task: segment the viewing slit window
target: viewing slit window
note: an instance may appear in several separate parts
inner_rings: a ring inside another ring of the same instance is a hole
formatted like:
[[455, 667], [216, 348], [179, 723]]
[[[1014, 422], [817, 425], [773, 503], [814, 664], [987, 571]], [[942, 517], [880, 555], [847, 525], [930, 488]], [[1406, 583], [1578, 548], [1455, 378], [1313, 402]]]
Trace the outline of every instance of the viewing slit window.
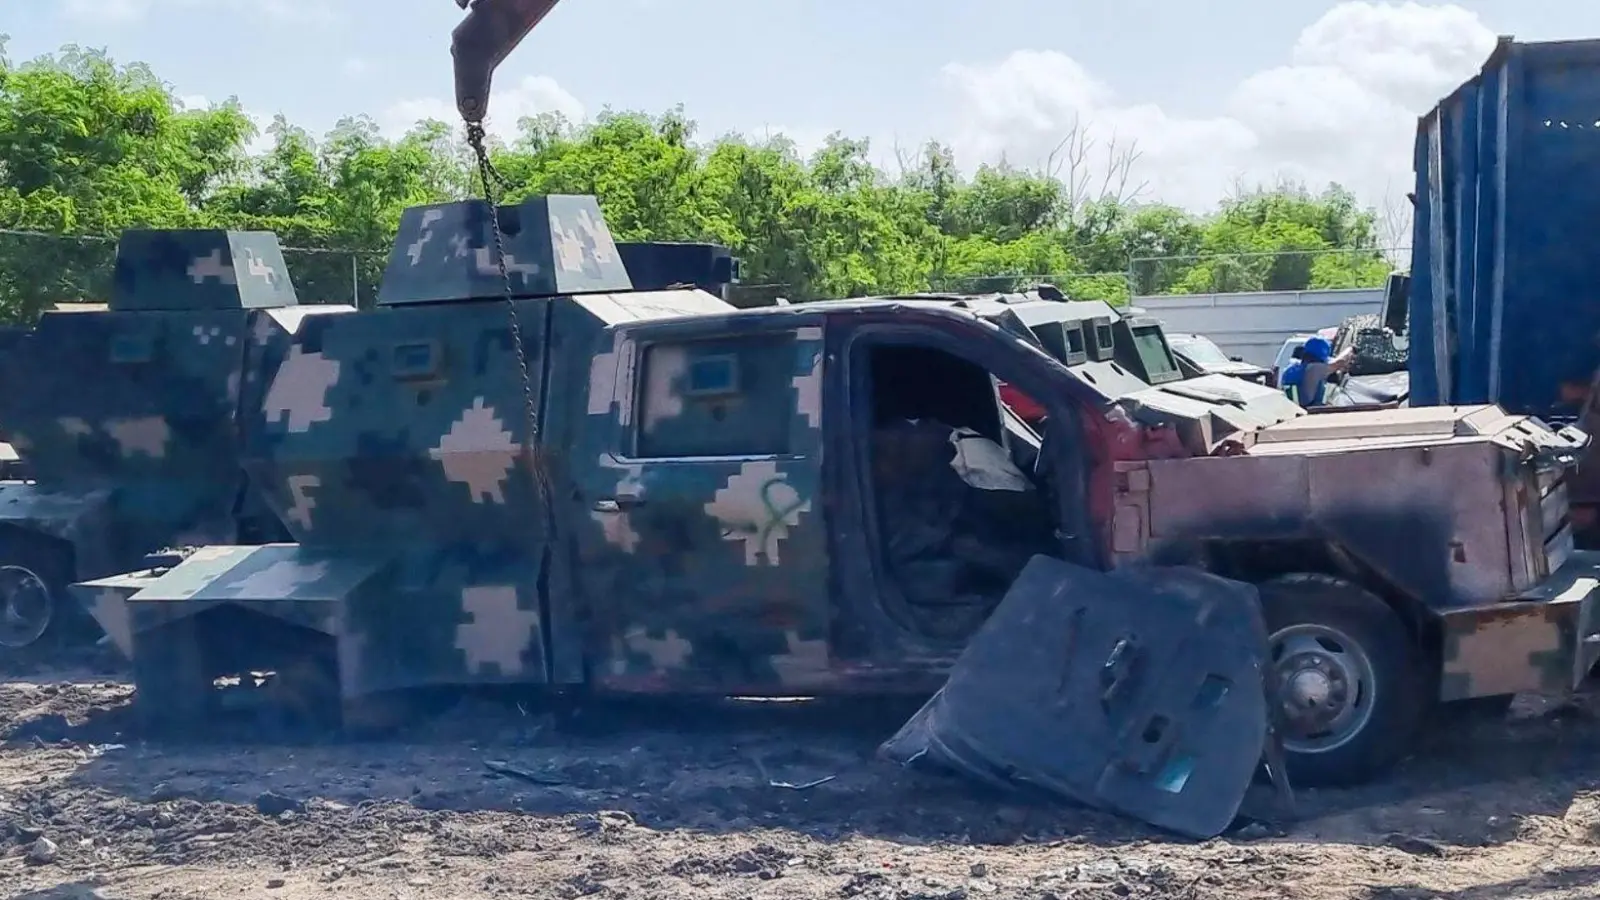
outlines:
[[1071, 327], [1066, 327], [1065, 334], [1068, 354], [1075, 357], [1082, 357], [1086, 353], [1083, 333], [1081, 324], [1074, 323]]
[[745, 456], [789, 454], [795, 399], [796, 348], [792, 335], [760, 335], [645, 345], [640, 368], [634, 454], [643, 458]]
[[721, 354], [690, 360], [684, 390], [686, 396], [700, 398], [734, 395], [739, 392], [739, 359], [737, 354]]
[[1096, 330], [1096, 340], [1100, 347], [1112, 347], [1114, 344], [1114, 336], [1112, 328], [1109, 324], [1100, 324], [1095, 326]]
[[1133, 327], [1132, 332], [1135, 348], [1152, 383], [1165, 376], [1172, 376], [1179, 372], [1177, 364], [1166, 347], [1158, 327]]
[[428, 379], [438, 375], [438, 359], [440, 352], [437, 342], [429, 340], [397, 344], [393, 346], [391, 354], [391, 370], [397, 379]]

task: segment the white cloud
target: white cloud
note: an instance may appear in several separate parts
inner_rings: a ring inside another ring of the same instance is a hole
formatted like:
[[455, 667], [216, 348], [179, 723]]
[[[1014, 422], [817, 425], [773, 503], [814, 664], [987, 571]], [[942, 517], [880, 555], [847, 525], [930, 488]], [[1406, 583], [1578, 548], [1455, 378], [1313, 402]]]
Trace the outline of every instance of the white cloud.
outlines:
[[[585, 105], [550, 76], [525, 76], [519, 81], [508, 83], [495, 82], [492, 88], [485, 125], [490, 132], [504, 139], [514, 138], [518, 132], [518, 123], [522, 118], [550, 112], [559, 113], [574, 122], [583, 121], [587, 114]], [[402, 135], [420, 120], [435, 119], [454, 125], [461, 121], [453, 101], [432, 97], [403, 100], [390, 105], [377, 120], [384, 134], [396, 137]]]
[[1102, 150], [1111, 137], [1139, 143], [1135, 179], [1150, 182], [1146, 196], [1199, 209], [1209, 207], [1231, 190], [1236, 180], [1269, 181], [1280, 176], [1302, 179], [1315, 188], [1329, 181], [1341, 182], [1374, 205], [1409, 185], [1415, 120], [1455, 86], [1475, 74], [1492, 48], [1496, 37], [1474, 14], [1457, 6], [1351, 0], [1341, 2], [1301, 32], [1287, 64], [1253, 74], [1232, 89], [1213, 116], [1185, 117], [1124, 97], [1071, 58], [1055, 51], [1019, 50], [995, 63], [952, 63], [943, 70], [957, 109], [954, 149], [966, 165], [1005, 157], [1017, 165], [1040, 166], [1076, 123], [1088, 127]]
[[454, 124], [460, 117], [451, 103], [437, 98], [419, 98], [396, 102], [390, 106], [379, 116], [378, 121], [381, 130], [390, 137], [399, 137], [408, 131], [418, 122], [431, 119]]

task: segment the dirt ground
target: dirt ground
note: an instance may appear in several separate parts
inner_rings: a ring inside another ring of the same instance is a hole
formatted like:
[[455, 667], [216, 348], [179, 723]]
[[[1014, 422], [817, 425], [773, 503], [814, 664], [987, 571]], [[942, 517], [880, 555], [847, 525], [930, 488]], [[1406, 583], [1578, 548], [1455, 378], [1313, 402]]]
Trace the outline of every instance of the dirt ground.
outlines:
[[603, 721], [562, 727], [514, 702], [469, 699], [397, 737], [362, 743], [275, 740], [246, 728], [173, 744], [139, 739], [127, 703], [131, 691], [113, 665], [90, 657], [87, 669], [10, 670], [0, 683], [0, 897], [33, 900], [244, 898], [387, 900], [518, 897], [735, 898], [1306, 898], [1571, 898], [1600, 896], [1600, 717], [1581, 709], [1520, 701], [1510, 720], [1471, 719], [1440, 729], [1392, 778], [1359, 790], [1302, 792], [1294, 821], [1248, 824], [1225, 838], [1198, 843], [1172, 839], [1115, 816], [983, 791], [958, 780], [904, 772], [872, 758], [877, 744], [900, 725], [902, 710], [763, 703], [716, 713], [659, 705], [608, 713]]

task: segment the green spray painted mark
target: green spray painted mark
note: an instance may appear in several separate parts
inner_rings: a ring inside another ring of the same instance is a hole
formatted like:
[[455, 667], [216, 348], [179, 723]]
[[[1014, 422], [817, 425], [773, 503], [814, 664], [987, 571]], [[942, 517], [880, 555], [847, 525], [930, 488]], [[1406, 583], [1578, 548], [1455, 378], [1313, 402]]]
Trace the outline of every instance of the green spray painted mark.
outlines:
[[[785, 519], [791, 514], [799, 512], [807, 503], [798, 491], [788, 484], [785, 477], [778, 476], [767, 480], [760, 488], [760, 497], [767, 514], [767, 520], [758, 528], [759, 550], [762, 557], [774, 565], [776, 553], [768, 553], [769, 542], [773, 542], [773, 534], [779, 528], [785, 526]], [[778, 486], [788, 487], [796, 495], [782, 507], [773, 495], [773, 490]]]

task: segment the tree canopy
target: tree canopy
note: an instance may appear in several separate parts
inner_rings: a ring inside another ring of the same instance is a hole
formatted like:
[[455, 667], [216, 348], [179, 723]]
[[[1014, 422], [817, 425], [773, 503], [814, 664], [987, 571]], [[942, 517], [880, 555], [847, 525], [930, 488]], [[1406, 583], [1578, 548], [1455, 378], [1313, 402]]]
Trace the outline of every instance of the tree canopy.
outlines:
[[[969, 291], [1012, 288], [1032, 280], [1051, 280], [1072, 295], [1122, 302], [1133, 294], [1368, 286], [1380, 284], [1390, 265], [1379, 252], [1375, 214], [1335, 184], [1316, 194], [1293, 183], [1238, 191], [1211, 214], [1199, 215], [1143, 197], [1137, 148], [1097, 142], [1088, 128], [1074, 128], [1039, 170], [989, 164], [964, 177], [950, 149], [935, 142], [900, 158], [895, 174], [873, 167], [867, 142], [836, 134], [807, 157], [785, 136], [759, 139], [732, 134], [701, 141], [682, 108], [659, 114], [608, 111], [579, 124], [550, 113], [521, 121], [516, 139], [490, 146], [508, 200], [541, 193], [595, 194], [618, 240], [711, 241], [729, 246], [742, 259], [747, 291], [765, 290], [797, 300], [931, 289]], [[296, 282], [305, 300], [349, 302], [353, 284], [369, 299], [403, 207], [466, 196], [478, 190], [472, 158], [448, 123], [424, 120], [399, 140], [386, 139], [369, 117], [349, 117], [320, 139], [280, 117], [267, 128], [270, 150], [251, 156], [258, 129], [236, 100], [189, 110], [145, 64], [119, 64], [103, 52], [68, 45], [53, 55], [15, 64], [0, 47], [0, 230], [0, 304], [0, 321], [26, 322], [55, 302], [106, 298], [116, 235], [126, 227], [243, 227], [275, 230], [286, 248]]]

